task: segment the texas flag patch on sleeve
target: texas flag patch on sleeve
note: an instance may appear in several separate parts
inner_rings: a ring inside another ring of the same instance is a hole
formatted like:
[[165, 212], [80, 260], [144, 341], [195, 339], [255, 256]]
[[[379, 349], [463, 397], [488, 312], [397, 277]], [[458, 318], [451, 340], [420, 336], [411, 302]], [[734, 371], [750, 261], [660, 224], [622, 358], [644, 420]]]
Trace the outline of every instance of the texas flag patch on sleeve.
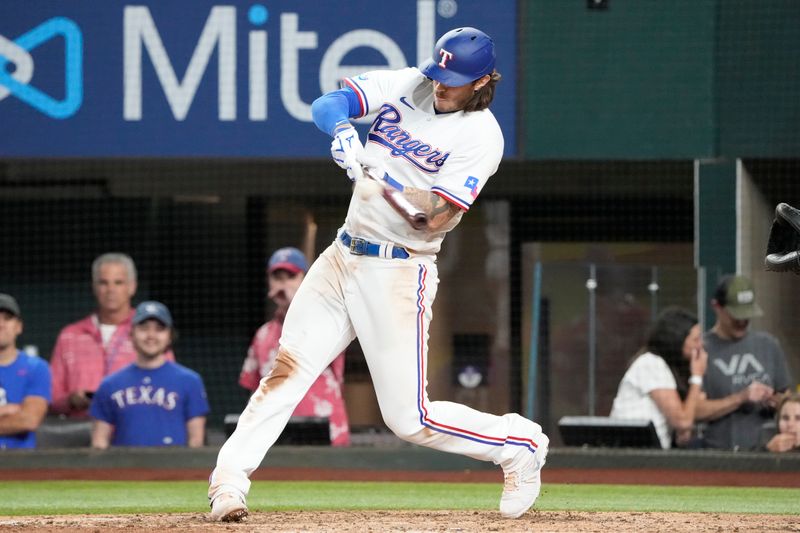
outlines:
[[478, 192], [478, 188], [479, 180], [475, 177], [469, 176], [464, 185], [468, 189], [473, 200], [477, 199]]

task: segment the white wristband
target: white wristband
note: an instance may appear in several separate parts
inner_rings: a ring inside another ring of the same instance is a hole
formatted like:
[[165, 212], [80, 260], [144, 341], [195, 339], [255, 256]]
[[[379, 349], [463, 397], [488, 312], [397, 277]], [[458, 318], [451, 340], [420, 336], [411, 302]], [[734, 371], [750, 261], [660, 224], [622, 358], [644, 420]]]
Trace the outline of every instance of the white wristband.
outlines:
[[688, 383], [691, 385], [695, 385], [702, 386], [703, 382], [703, 376], [699, 375], [693, 375], [688, 379]]

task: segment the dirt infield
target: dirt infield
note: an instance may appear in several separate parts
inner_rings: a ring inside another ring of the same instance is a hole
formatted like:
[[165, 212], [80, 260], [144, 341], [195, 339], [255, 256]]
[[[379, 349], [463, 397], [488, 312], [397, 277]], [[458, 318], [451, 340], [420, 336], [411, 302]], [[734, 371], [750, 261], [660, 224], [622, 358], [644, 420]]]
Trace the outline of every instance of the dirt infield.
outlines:
[[796, 516], [681, 513], [559, 512], [531, 512], [517, 520], [503, 520], [494, 512], [432, 511], [428, 512], [408, 511], [385, 511], [354, 512], [291, 512], [253, 513], [244, 524], [219, 524], [210, 522], [204, 514], [165, 514], [55, 516], [0, 518], [0, 531], [51, 532], [82, 531], [104, 532], [108, 531], [149, 532], [169, 530], [198, 532], [215, 531], [238, 532], [261, 531], [288, 532], [340, 532], [344, 533], [381, 532], [520, 532], [527, 531], [572, 532], [608, 531], [621, 532], [663, 531], [676, 532], [800, 532]]

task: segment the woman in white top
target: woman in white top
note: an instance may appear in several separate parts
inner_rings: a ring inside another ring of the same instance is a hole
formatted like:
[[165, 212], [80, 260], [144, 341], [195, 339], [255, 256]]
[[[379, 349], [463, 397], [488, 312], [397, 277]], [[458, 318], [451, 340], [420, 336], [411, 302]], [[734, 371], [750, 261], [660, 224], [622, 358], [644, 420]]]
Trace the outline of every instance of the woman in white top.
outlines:
[[676, 431], [676, 443], [682, 445], [688, 442], [695, 419], [695, 409], [702, 392], [702, 380], [707, 364], [707, 354], [702, 345], [701, 331], [696, 316], [680, 308], [672, 307], [664, 310], [658, 317], [648, 333], [646, 344], [632, 362], [621, 381], [611, 411], [611, 418], [630, 419], [648, 419], [653, 422], [663, 448], [670, 448], [672, 443], [672, 430]]

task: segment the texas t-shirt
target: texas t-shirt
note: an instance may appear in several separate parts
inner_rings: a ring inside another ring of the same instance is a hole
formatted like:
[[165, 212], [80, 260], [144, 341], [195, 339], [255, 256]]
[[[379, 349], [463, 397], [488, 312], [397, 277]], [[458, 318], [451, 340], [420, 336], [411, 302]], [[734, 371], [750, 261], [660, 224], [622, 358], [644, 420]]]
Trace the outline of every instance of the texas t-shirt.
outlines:
[[145, 369], [132, 364], [107, 377], [101, 382], [90, 407], [90, 415], [115, 427], [111, 444], [117, 446], [157, 446], [186, 445], [188, 441], [186, 421], [199, 416], [204, 416], [210, 411], [204, 386], [199, 374], [177, 363], [167, 362], [155, 369]]

